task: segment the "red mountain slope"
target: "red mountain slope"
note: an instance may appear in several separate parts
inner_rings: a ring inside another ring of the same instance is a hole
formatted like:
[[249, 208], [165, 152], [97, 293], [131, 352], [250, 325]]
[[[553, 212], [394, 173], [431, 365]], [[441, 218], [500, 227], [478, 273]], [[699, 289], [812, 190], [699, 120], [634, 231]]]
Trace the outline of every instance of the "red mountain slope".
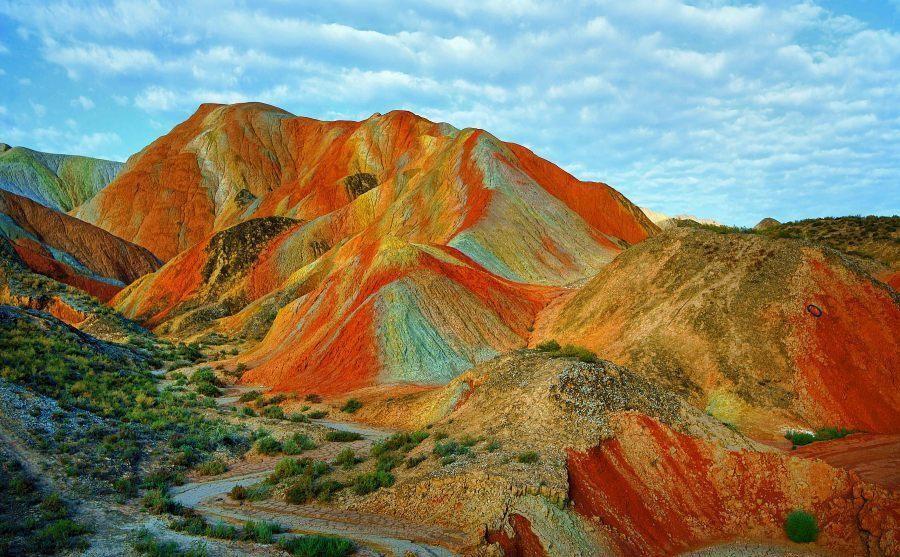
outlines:
[[22, 261], [34, 271], [62, 282], [80, 288], [106, 302], [127, 284], [159, 267], [160, 263], [148, 250], [122, 240], [99, 228], [39, 204], [27, 198], [0, 190], [0, 241], [8, 242]]
[[[246, 378], [281, 388], [340, 392], [375, 383], [397, 381], [443, 382], [479, 361], [526, 343], [534, 317], [560, 285], [590, 276], [626, 246], [657, 231], [642, 213], [609, 185], [579, 181], [520, 146], [505, 143], [480, 130], [460, 130], [401, 111], [375, 116], [361, 122], [325, 122], [296, 117], [262, 104], [226, 106], [204, 105], [195, 115], [130, 160], [118, 178], [77, 214], [150, 249], [170, 261], [157, 273], [139, 281], [115, 300], [120, 310], [164, 333], [190, 334], [213, 330], [262, 339], [259, 345], [238, 359], [256, 367]], [[124, 198], [134, 198], [133, 209], [120, 209]]]

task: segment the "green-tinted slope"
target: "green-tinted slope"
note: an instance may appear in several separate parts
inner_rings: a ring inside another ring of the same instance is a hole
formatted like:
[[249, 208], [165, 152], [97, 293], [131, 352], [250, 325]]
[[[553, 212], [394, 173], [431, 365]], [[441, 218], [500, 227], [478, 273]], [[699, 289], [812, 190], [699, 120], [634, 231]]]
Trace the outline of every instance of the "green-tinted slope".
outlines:
[[45, 153], [21, 147], [14, 147], [0, 153], [0, 188], [29, 198], [48, 207], [65, 212], [77, 207], [92, 197], [112, 181], [121, 169], [123, 163], [80, 156]]

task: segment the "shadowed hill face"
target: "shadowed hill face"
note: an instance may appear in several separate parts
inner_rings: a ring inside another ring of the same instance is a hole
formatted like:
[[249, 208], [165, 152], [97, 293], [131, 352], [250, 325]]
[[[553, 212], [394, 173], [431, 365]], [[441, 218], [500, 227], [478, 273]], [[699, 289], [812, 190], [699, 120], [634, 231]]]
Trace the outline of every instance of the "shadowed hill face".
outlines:
[[111, 298], [127, 284], [141, 276], [159, 269], [160, 262], [147, 250], [120, 239], [99, 228], [39, 204], [26, 198], [0, 190], [0, 240], [8, 244], [23, 263], [35, 272], [79, 288], [105, 301]]
[[900, 432], [900, 396], [893, 385], [899, 368], [900, 304], [895, 293], [872, 279], [839, 254], [790, 241], [743, 234], [721, 234], [676, 228], [628, 250], [579, 290], [558, 299], [540, 316], [532, 342], [548, 339], [588, 346], [604, 357], [618, 361], [674, 390], [708, 412], [755, 435], [778, 438], [785, 426], [840, 426], [874, 432]]
[[344, 237], [366, 229], [380, 236], [394, 235], [409, 241], [452, 245], [494, 273], [517, 281], [551, 283], [580, 278], [626, 244], [638, 242], [657, 229], [640, 211], [607, 185], [581, 182], [522, 147], [505, 143], [479, 130], [459, 130], [400, 111], [374, 116], [362, 122], [325, 122], [294, 116], [273, 107], [256, 103], [229, 106], [203, 105], [192, 117], [130, 159], [112, 186], [76, 212], [77, 216], [147, 248], [166, 261], [215, 232], [254, 217], [280, 216], [311, 221], [340, 211]]
[[0, 189], [29, 198], [47, 207], [60, 211], [68, 211], [84, 203], [109, 184], [116, 177], [123, 163], [79, 156], [45, 153], [20, 147], [15, 147], [10, 149], [0, 152]]

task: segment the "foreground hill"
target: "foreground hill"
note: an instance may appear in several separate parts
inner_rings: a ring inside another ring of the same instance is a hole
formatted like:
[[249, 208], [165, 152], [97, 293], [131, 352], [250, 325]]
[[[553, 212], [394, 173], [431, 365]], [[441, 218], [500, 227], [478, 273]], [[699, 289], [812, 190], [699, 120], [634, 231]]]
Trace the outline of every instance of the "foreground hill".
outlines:
[[76, 287], [105, 301], [109, 300], [127, 284], [159, 267], [160, 262], [147, 250], [118, 238], [101, 229], [21, 196], [0, 190], [0, 241], [6, 248], [4, 258], [14, 257], [35, 272]]
[[115, 298], [121, 312], [166, 334], [183, 336], [215, 331], [261, 342], [238, 359], [254, 369], [244, 378], [286, 390], [316, 389], [320, 393], [344, 392], [370, 384], [390, 381], [445, 382], [474, 363], [526, 344], [535, 315], [561, 285], [591, 276], [625, 247], [658, 231], [639, 209], [606, 184], [581, 182], [521, 146], [505, 143], [480, 130], [460, 130], [399, 111], [360, 122], [324, 122], [297, 117], [265, 105], [203, 106], [195, 115], [130, 160], [120, 177], [76, 214], [169, 259], [161, 271], [143, 278]]
[[123, 163], [74, 155], [64, 155], [40, 152], [22, 147], [11, 147], [0, 144], [0, 189], [29, 198], [43, 205], [59, 211], [68, 211], [82, 204], [108, 185], [120, 171]]
[[[380, 458], [396, 458], [401, 451], [414, 466], [395, 467], [396, 483], [364, 499], [345, 496], [338, 503], [354, 510], [382, 513], [472, 532], [472, 541], [483, 549], [464, 554], [495, 555], [484, 547], [495, 543], [507, 556], [542, 555], [678, 555], [705, 548], [712, 555], [894, 555], [899, 548], [895, 535], [900, 517], [900, 499], [895, 491], [861, 481], [855, 474], [817, 460], [797, 458], [752, 441], [659, 384], [608, 361], [583, 362], [534, 351], [518, 351], [478, 365], [443, 388], [383, 399], [365, 399], [356, 416], [377, 423], [400, 423], [394, 416], [403, 416], [405, 429], [420, 428], [432, 435], [416, 448], [386, 444]], [[815, 516], [820, 532], [814, 545], [790, 545], [784, 531], [785, 516], [799, 508]]]
[[888, 287], [874, 280], [852, 260], [833, 250], [791, 240], [778, 240], [751, 234], [724, 234], [677, 227], [626, 251], [581, 288], [558, 298], [539, 318], [531, 343], [549, 339], [587, 346], [682, 395], [702, 409], [745, 430], [764, 437], [778, 437], [785, 426], [798, 422], [809, 427], [839, 426], [873, 432], [900, 432], [900, 396], [894, 385], [900, 364], [900, 298]]

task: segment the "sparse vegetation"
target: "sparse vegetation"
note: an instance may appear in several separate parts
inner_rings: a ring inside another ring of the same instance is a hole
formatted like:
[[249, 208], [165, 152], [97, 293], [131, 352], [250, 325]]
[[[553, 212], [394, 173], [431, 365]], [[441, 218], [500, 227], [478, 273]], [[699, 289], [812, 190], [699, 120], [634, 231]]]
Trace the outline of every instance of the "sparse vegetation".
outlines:
[[359, 410], [362, 406], [361, 402], [355, 399], [351, 398], [345, 402], [345, 403], [341, 408], [341, 412], [352, 414]]
[[203, 476], [210, 476], [222, 474], [228, 469], [225, 462], [220, 459], [211, 459], [200, 464], [196, 469], [199, 474]]
[[347, 557], [356, 551], [355, 543], [347, 539], [334, 537], [315, 535], [304, 535], [284, 539], [279, 542], [279, 546], [291, 555], [295, 557]]
[[362, 459], [358, 458], [352, 448], [345, 448], [336, 456], [334, 464], [345, 469], [353, 468], [355, 465], [362, 461]]
[[540, 455], [535, 451], [524, 451], [526, 452], [519, 453], [517, 457], [517, 461], [524, 464], [532, 464], [537, 463], [540, 459]]
[[784, 529], [786, 534], [789, 539], [797, 543], [807, 543], [815, 541], [817, 539], [819, 531], [816, 519], [813, 515], [803, 510], [794, 510], [785, 518]]
[[422, 431], [417, 431], [412, 433], [396, 433], [384, 440], [376, 443], [372, 446], [371, 451], [372, 456], [377, 457], [385, 453], [392, 451], [399, 451], [407, 453], [416, 447], [423, 441], [429, 437], [429, 433]]
[[162, 541], [148, 530], [142, 528], [130, 541], [132, 548], [140, 555], [150, 557], [207, 557], [207, 550], [199, 544], [186, 550], [182, 550], [177, 543], [169, 541]]
[[255, 401], [261, 397], [261, 392], [254, 390], [242, 394], [238, 399], [239, 402], [244, 403]]
[[17, 460], [0, 453], [0, 499], [3, 503], [0, 507], [0, 555], [29, 555], [38, 554], [51, 555], [75, 549], [83, 549], [87, 546], [83, 536], [88, 533], [88, 529], [74, 520], [65, 501], [55, 493], [42, 494], [35, 481]]
[[545, 352], [558, 352], [561, 348], [560, 344], [555, 340], [552, 339], [550, 340], [539, 343], [536, 347], [537, 350]]
[[547, 353], [553, 358], [564, 357], [572, 357], [576, 358], [580, 361], [587, 363], [594, 363], [598, 362], [598, 358], [594, 352], [584, 347], [576, 345], [561, 345], [555, 340], [551, 339], [543, 342], [536, 346], [537, 350]]
[[785, 438], [793, 443], [794, 446], [803, 446], [815, 442], [832, 440], [842, 438], [854, 432], [851, 430], [839, 427], [827, 427], [812, 432], [793, 430], [788, 430], [785, 434]]
[[364, 439], [361, 434], [354, 432], [335, 430], [331, 430], [326, 434], [325, 439], [332, 442], [350, 442]]
[[354, 478], [354, 491], [359, 495], [364, 495], [375, 491], [383, 487], [389, 487], [393, 484], [395, 480], [394, 476], [390, 472], [382, 470], [377, 470], [374, 472], [362, 474]]
[[282, 443], [270, 436], [265, 436], [256, 441], [255, 448], [259, 454], [268, 455], [275, 455], [282, 452]]
[[283, 442], [283, 453], [289, 455], [295, 455], [300, 454], [305, 451], [315, 449], [316, 445], [309, 436], [297, 432]]

